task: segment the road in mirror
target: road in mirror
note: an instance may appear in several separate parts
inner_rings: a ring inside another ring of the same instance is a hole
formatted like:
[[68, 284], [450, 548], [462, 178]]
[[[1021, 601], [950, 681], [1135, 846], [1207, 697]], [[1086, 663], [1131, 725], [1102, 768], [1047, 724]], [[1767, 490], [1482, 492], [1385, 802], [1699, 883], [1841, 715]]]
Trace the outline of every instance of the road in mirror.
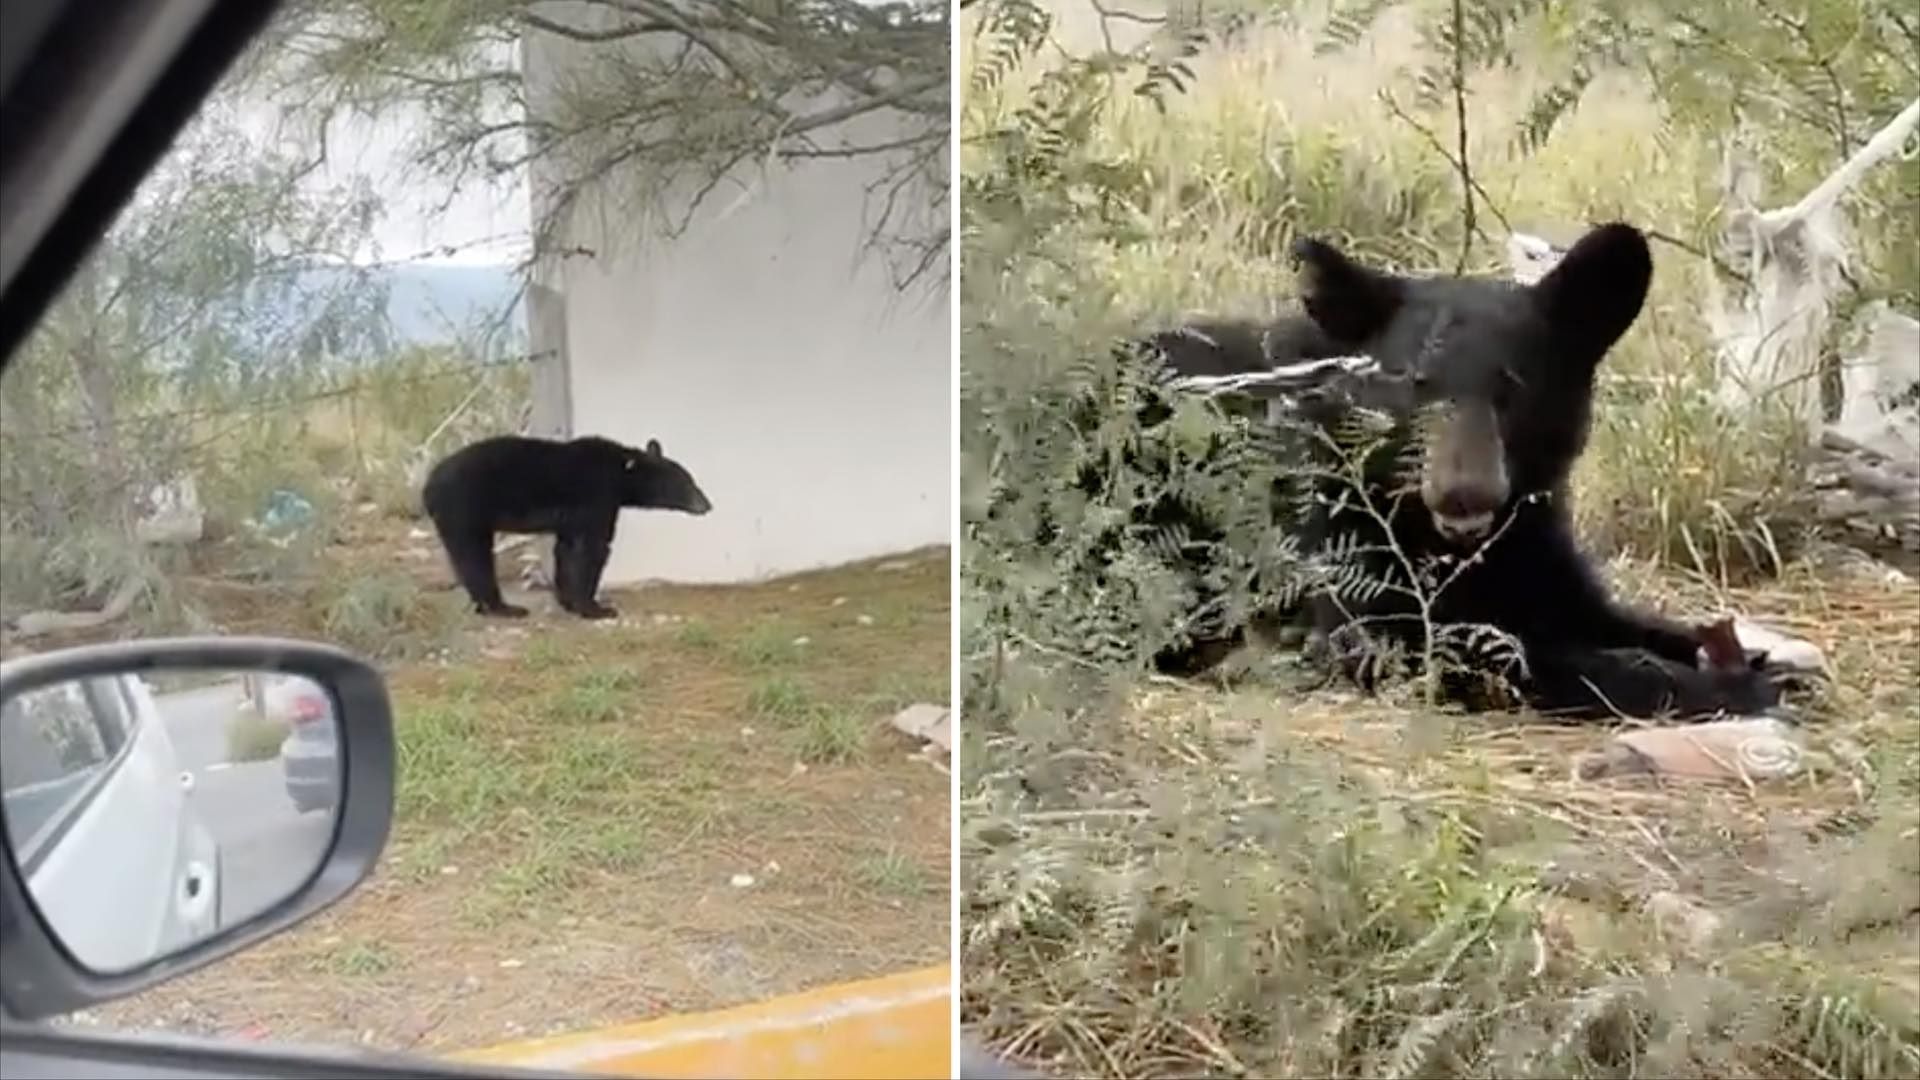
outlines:
[[0, 708], [0, 790], [6, 833], [34, 903], [77, 962], [101, 974], [124, 972], [191, 947], [264, 912], [299, 889], [324, 861], [331, 840], [341, 783], [337, 712], [326, 688], [304, 677], [271, 672], [189, 670], [107, 674], [45, 686], [16, 696]]

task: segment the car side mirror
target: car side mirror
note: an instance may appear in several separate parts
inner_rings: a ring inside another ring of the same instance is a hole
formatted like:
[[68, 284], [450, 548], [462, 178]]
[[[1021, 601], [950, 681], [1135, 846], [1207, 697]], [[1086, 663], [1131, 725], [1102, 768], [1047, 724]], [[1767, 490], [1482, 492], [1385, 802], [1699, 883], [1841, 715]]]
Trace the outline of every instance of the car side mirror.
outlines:
[[5, 854], [0, 874], [0, 1000], [13, 1017], [34, 1020], [140, 992], [270, 937], [332, 905], [365, 879], [386, 844], [393, 809], [395, 764], [391, 709], [383, 678], [370, 665], [332, 646], [277, 639], [194, 637], [85, 646], [0, 663], [0, 822]]

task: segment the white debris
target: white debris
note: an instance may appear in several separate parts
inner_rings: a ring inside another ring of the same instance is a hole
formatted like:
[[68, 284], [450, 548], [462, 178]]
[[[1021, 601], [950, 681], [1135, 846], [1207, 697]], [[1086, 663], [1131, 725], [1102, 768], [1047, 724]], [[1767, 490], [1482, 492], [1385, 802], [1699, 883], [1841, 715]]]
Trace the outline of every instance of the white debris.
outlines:
[[1811, 642], [1791, 636], [1758, 624], [1736, 618], [1734, 628], [1737, 639], [1744, 650], [1765, 652], [1768, 665], [1811, 674], [1824, 673], [1828, 667], [1823, 652]]
[[912, 737], [936, 746], [946, 753], [952, 754], [952, 738], [950, 710], [941, 706], [923, 703], [911, 705], [894, 715], [889, 722], [897, 730]]

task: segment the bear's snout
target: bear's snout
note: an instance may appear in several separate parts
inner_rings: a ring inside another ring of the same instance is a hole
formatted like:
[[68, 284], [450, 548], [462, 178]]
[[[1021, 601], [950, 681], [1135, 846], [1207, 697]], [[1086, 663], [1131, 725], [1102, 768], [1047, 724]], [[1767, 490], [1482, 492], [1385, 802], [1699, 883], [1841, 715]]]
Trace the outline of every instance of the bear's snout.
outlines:
[[1505, 505], [1511, 491], [1505, 463], [1504, 446], [1492, 408], [1472, 402], [1447, 409], [1427, 431], [1425, 459], [1422, 472], [1421, 495], [1439, 533], [1449, 542], [1461, 544], [1479, 541], [1491, 531], [1498, 511]]

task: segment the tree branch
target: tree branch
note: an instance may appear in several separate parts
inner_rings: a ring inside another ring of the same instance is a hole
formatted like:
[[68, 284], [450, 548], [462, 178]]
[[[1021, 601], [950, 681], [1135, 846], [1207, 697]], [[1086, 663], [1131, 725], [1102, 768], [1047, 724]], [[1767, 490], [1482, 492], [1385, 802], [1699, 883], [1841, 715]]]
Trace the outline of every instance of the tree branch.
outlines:
[[[1389, 91], [1384, 89], [1379, 92], [1379, 97], [1393, 115], [1405, 123], [1424, 138], [1433, 149], [1464, 178], [1505, 232], [1510, 233], [1514, 230], [1497, 202], [1460, 162], [1455, 155], [1432, 129], [1408, 112]], [[1480, 233], [1482, 239], [1489, 239], [1470, 212], [1467, 221], [1468, 228]]]
[[1458, 149], [1457, 166], [1462, 182], [1463, 208], [1463, 233], [1456, 274], [1464, 273], [1470, 259], [1472, 240], [1477, 228], [1474, 199], [1475, 185], [1469, 163], [1469, 136], [1465, 84], [1465, 33], [1463, 0], [1452, 0], [1453, 50], [1453, 89], [1456, 111]]

